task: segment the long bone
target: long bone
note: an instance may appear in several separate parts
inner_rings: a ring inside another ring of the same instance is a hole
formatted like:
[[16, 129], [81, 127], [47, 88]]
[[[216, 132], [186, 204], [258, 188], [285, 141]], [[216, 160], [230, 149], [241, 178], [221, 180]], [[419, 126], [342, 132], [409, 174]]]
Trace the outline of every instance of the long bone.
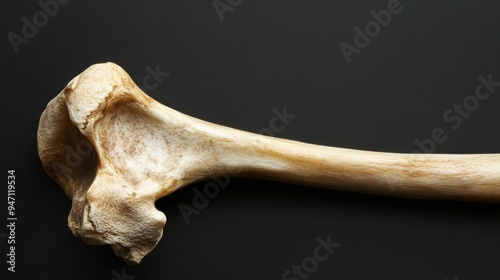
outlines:
[[196, 181], [229, 174], [283, 181], [347, 191], [413, 198], [499, 202], [500, 195], [500, 154], [471, 154], [467, 155], [433, 154], [419, 155], [363, 151], [315, 145], [254, 134], [206, 122], [183, 114], [158, 103], [141, 91], [122, 68], [112, 63], [94, 64], [68, 83], [65, 89], [50, 102], [41, 117], [38, 130], [38, 151], [42, 164], [48, 175], [58, 183], [73, 202], [67, 223], [74, 234], [90, 244], [110, 244], [114, 252], [129, 264], [137, 264], [154, 248], [161, 238], [166, 216], [155, 208], [156, 200]]

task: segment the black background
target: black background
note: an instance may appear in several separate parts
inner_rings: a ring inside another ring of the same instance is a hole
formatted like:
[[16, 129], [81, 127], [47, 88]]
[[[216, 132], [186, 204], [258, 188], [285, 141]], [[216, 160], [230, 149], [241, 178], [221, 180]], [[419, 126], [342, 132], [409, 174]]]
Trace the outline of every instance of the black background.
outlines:
[[[386, 9], [388, 0], [328, 1], [267, 1], [245, 0], [220, 19], [211, 1], [71, 1], [60, 8], [27, 44], [21, 44], [16, 54], [6, 35], [11, 32], [21, 35], [22, 17], [30, 19], [40, 8], [36, 1], [5, 1], [1, 2], [2, 103], [2, 171], [4, 175], [2, 222], [6, 223], [7, 170], [16, 169], [17, 186], [16, 273], [7, 272], [7, 243], [4, 238], [0, 244], [1, 275], [8, 275], [7, 279], [111, 279], [124, 270], [135, 279], [280, 279], [285, 271], [313, 254], [317, 237], [328, 237], [342, 245], [310, 275], [308, 279], [500, 279], [500, 206], [493, 204], [408, 200], [317, 189], [259, 180], [232, 178], [230, 184], [186, 225], [178, 207], [181, 202], [192, 206], [193, 187], [202, 189], [204, 182], [188, 187], [158, 201], [156, 206], [168, 216], [163, 238], [154, 251], [137, 267], [129, 267], [106, 246], [91, 246], [73, 236], [66, 225], [71, 202], [42, 169], [36, 151], [36, 133], [39, 117], [48, 102], [75, 76], [94, 63], [112, 61], [122, 66], [140, 86], [147, 68], [159, 64], [162, 71], [171, 73], [149, 95], [169, 107], [205, 120], [253, 132], [269, 127], [274, 107], [298, 115], [276, 136], [319, 144], [377, 151], [410, 152], [418, 148], [414, 141], [430, 137], [434, 128], [443, 128], [448, 140], [436, 145], [435, 153], [499, 153], [500, 87], [454, 130], [443, 119], [443, 112], [473, 94], [480, 75], [500, 81], [500, 25], [498, 1], [459, 1], [401, 0], [402, 11], [348, 63], [338, 45], [344, 41], [353, 45], [354, 29], [374, 20], [369, 11]], [[8, 230], [1, 226], [0, 234]]]

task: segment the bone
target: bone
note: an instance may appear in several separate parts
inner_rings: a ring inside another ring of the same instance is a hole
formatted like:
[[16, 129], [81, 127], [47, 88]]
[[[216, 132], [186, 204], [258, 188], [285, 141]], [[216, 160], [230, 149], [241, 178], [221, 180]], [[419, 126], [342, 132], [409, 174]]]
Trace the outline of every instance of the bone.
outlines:
[[309, 186], [364, 193], [410, 198], [495, 202], [500, 201], [500, 154], [408, 154], [365, 151], [316, 145], [255, 134], [210, 123], [178, 112], [157, 102], [141, 91], [122, 68], [112, 63], [94, 64], [77, 76], [48, 104], [40, 119], [37, 138], [39, 157], [48, 175], [57, 182], [72, 201], [68, 224], [74, 235], [79, 236], [87, 243], [97, 245], [110, 245], [117, 256], [121, 257], [130, 265], [136, 265], [156, 246], [162, 236], [167, 217], [154, 206], [156, 200], [194, 182], [228, 174], [287, 182]]

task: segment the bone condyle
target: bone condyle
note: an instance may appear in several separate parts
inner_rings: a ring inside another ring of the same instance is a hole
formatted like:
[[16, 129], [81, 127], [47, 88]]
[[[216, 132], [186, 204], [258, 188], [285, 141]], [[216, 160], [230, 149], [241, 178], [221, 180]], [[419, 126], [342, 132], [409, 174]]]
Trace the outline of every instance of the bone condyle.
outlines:
[[[48, 175], [58, 183], [73, 203], [67, 223], [74, 234], [90, 244], [111, 245], [114, 252], [129, 264], [138, 264], [156, 245], [162, 236], [167, 217], [154, 206], [156, 200], [194, 182], [239, 171], [237, 175], [296, 183], [303, 185], [366, 193], [413, 198], [500, 202], [500, 154], [471, 154], [467, 155], [435, 154], [422, 155], [376, 152], [321, 146], [255, 134], [217, 125], [182, 114], [157, 102], [144, 93], [121, 67], [112, 63], [94, 64], [72, 80], [47, 106], [41, 117], [38, 130], [38, 151], [42, 164]], [[81, 156], [78, 161], [67, 162], [69, 152], [77, 152]]]

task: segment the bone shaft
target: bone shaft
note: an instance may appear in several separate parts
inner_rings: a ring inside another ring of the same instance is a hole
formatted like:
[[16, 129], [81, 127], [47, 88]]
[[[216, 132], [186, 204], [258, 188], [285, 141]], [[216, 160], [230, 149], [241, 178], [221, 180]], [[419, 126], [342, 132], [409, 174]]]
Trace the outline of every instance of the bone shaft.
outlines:
[[408, 154], [373, 152], [314, 145], [300, 142], [264, 136], [256, 136], [249, 146], [245, 149], [243, 154], [237, 152], [227, 157], [229, 164], [236, 161], [241, 171], [240, 175], [321, 187], [332, 189], [411, 198], [456, 200], [469, 201], [487, 201], [496, 202], [500, 201], [500, 178], [499, 174], [500, 166], [500, 154], [477, 154], [461, 155], [439, 154]]

